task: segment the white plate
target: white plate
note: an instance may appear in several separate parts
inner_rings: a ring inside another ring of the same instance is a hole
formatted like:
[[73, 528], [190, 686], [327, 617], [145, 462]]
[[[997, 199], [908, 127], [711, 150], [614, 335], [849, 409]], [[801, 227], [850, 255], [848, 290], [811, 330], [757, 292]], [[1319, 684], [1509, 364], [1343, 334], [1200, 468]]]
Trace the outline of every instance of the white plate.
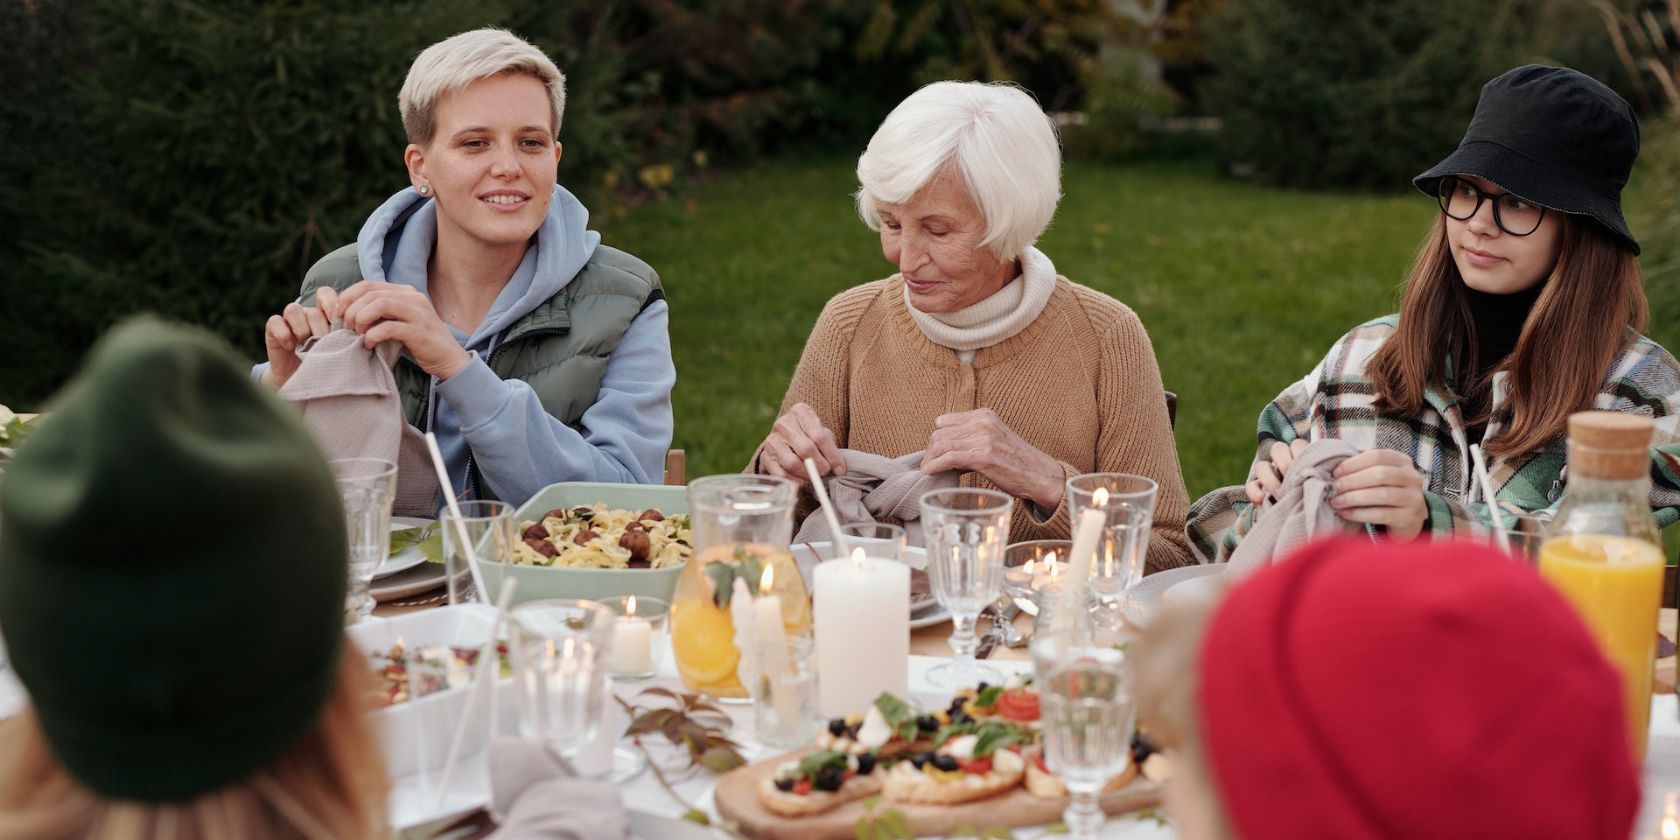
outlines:
[[[807, 584], [813, 580], [813, 569], [820, 560], [832, 559], [832, 543], [826, 541], [800, 543], [792, 546], [793, 555]], [[911, 613], [909, 624], [911, 629], [918, 629], [949, 621], [950, 613], [935, 602]], [[925, 549], [918, 547], [908, 547], [904, 550], [903, 561], [913, 569], [925, 569], [927, 561]]]
[[[426, 562], [426, 558], [417, 546], [411, 546], [391, 557], [375, 571], [375, 580], [405, 571]], [[398, 516], [392, 518], [390, 527], [392, 532], [413, 527], [423, 527], [431, 524], [434, 520], [419, 518]]]
[[[1134, 620], [1145, 621], [1169, 599], [1164, 597], [1168, 590], [1189, 581], [1196, 581], [1222, 575], [1228, 568], [1227, 564], [1217, 563], [1180, 567], [1145, 576], [1139, 584], [1129, 592], [1140, 614], [1132, 616]], [[1175, 593], [1171, 600], [1176, 600], [1181, 593]]]

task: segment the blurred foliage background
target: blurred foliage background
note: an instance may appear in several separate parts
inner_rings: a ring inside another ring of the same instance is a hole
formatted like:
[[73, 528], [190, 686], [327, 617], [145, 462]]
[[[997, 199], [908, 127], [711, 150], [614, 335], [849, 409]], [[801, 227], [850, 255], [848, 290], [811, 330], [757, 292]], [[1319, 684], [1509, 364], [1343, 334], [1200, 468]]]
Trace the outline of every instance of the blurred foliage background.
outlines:
[[405, 183], [396, 93], [415, 53], [447, 35], [484, 25], [505, 26], [547, 50], [569, 77], [561, 181], [582, 196], [608, 235], [627, 215], [692, 202], [710, 186], [771, 160], [823, 159], [842, 169], [890, 108], [922, 83], [947, 78], [1017, 81], [1059, 118], [1069, 158], [1103, 165], [1160, 163], [1267, 188], [1404, 193], [1409, 176], [1442, 156], [1463, 131], [1482, 81], [1523, 61], [1567, 64], [1608, 82], [1642, 110], [1646, 133], [1635, 228], [1649, 245], [1644, 262], [1658, 319], [1680, 321], [1680, 144], [1674, 122], [1680, 107], [1680, 13], [1672, 0], [1057, 0], [495, 0], [469, 5], [449, 0], [15, 0], [0, 3], [0, 404], [33, 409], [65, 379], [93, 340], [120, 316], [145, 309], [214, 328], [255, 358], [263, 319], [292, 298], [304, 270], [324, 252], [353, 238], [367, 212]]

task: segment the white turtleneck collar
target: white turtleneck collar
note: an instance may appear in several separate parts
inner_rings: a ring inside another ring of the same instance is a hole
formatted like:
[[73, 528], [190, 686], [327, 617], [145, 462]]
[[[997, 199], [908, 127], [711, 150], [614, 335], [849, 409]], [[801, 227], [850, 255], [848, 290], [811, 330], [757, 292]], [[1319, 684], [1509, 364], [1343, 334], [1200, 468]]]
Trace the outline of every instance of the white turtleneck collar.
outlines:
[[926, 313], [916, 309], [911, 302], [908, 287], [904, 291], [906, 305], [914, 321], [930, 341], [956, 351], [961, 362], [971, 362], [979, 350], [1002, 342], [1021, 332], [1039, 316], [1054, 291], [1056, 276], [1055, 266], [1037, 247], [1030, 246], [1020, 255], [1021, 275], [990, 296], [965, 308], [950, 313]]

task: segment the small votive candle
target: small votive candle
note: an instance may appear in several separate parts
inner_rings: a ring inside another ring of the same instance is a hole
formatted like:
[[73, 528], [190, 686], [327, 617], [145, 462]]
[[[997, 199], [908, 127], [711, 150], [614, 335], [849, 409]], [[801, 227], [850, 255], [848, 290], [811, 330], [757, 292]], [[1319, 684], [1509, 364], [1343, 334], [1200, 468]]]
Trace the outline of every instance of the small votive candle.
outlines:
[[613, 626], [612, 641], [607, 661], [607, 672], [616, 679], [625, 680], [647, 679], [656, 673], [661, 653], [668, 645], [668, 619], [669, 607], [666, 602], [652, 597], [631, 595], [609, 600], [603, 602], [617, 613]]

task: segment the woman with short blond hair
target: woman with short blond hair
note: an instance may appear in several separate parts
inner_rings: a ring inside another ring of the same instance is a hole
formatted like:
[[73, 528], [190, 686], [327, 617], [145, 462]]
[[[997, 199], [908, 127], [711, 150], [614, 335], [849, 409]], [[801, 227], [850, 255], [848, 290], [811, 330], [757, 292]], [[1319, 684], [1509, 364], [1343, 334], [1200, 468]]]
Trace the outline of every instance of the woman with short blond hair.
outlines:
[[409, 143], [403, 156], [410, 184], [373, 212], [354, 242], [324, 256], [306, 275], [299, 298], [265, 324], [268, 362], [257, 369], [275, 387], [287, 381], [301, 363], [296, 350], [311, 337], [328, 333], [337, 321], [363, 335], [365, 345], [398, 341], [405, 351], [394, 372], [408, 424], [436, 433], [455, 494], [521, 503], [549, 484], [566, 481], [659, 483], [672, 432], [670, 392], [676, 378], [667, 329], [668, 309], [657, 273], [635, 256], [601, 244], [582, 203], [557, 182], [565, 78], [542, 50], [503, 30], [483, 29], [454, 36], [424, 50], [416, 59], [397, 98]]
[[921, 451], [923, 473], [961, 472], [961, 484], [997, 488], [1016, 497], [1010, 539], [1065, 538], [1071, 533], [1064, 482], [1076, 474], [1099, 471], [1140, 473], [1160, 487], [1147, 561], [1150, 570], [1179, 565], [1189, 558], [1181, 528], [1187, 503], [1158, 368], [1148, 336], [1133, 310], [1113, 298], [1059, 276], [1049, 257], [1033, 245], [1050, 222], [1060, 197], [1060, 151], [1053, 124], [1028, 94], [1013, 85], [939, 82], [913, 93], [886, 118], [859, 159], [857, 209], [865, 224], [879, 233], [883, 255], [899, 272], [835, 295], [820, 314], [783, 400], [782, 411], [754, 458], [752, 470], [806, 481], [802, 459], [812, 458], [821, 475], [845, 473], [844, 448], [897, 459]]

